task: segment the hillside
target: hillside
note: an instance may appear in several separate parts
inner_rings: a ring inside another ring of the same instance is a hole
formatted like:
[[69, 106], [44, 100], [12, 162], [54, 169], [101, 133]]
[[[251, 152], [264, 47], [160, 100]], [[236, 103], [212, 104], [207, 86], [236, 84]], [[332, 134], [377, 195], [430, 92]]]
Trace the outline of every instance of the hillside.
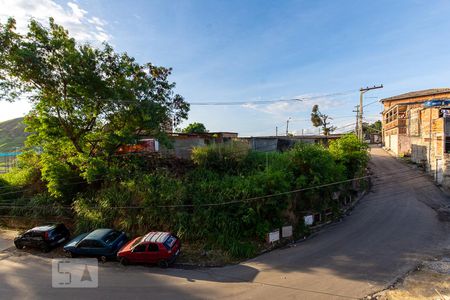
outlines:
[[23, 118], [17, 118], [11, 120], [5, 121], [0, 123], [0, 152], [12, 152], [16, 150], [16, 146], [22, 148], [24, 144], [25, 139], [28, 134], [24, 132], [25, 126], [23, 123]]

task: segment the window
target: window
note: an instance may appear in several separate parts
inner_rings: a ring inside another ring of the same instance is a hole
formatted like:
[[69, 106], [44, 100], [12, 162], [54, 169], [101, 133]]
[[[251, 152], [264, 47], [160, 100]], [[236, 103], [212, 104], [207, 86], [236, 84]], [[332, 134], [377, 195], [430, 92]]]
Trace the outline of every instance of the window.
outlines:
[[77, 247], [83, 248], [90, 247], [90, 241], [88, 240], [83, 240], [85, 241], [81, 241], [78, 245]]
[[151, 252], [158, 252], [159, 250], [159, 248], [157, 244], [149, 244], [148, 246], [148, 250], [146, 251]]
[[146, 248], [146, 247], [145, 243], [144, 245], [137, 245], [133, 250], [133, 252], [144, 252]]
[[102, 248], [104, 246], [100, 241], [92, 240], [91, 243], [91, 247], [94, 248]]
[[171, 236], [164, 242], [164, 246], [169, 250], [172, 248], [176, 241], [176, 237], [172, 236]]
[[43, 237], [43, 232], [37, 231], [33, 231], [30, 236], [35, 239], [39, 239]]
[[444, 131], [445, 145], [444, 153], [450, 153], [450, 117], [447, 116], [443, 118], [445, 123], [444, 127]]
[[116, 240], [121, 234], [121, 232], [116, 231], [112, 231], [114, 232], [109, 233], [104, 237], [102, 239], [106, 244], [110, 244]]
[[78, 247], [85, 248], [102, 248], [104, 246], [101, 242], [94, 240], [83, 240], [78, 246]]

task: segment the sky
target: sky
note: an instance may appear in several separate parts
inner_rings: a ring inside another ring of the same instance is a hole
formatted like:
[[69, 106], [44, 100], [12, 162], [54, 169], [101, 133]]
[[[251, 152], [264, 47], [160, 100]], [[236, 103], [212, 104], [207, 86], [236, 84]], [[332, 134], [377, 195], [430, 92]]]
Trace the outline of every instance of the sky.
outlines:
[[[310, 123], [310, 113], [313, 105], [318, 104], [321, 111], [333, 118], [333, 124], [341, 131], [351, 130], [355, 120], [354, 106], [359, 104], [359, 88], [382, 84], [384, 88], [365, 93], [365, 120], [371, 122], [378, 120], [382, 109], [378, 99], [417, 90], [450, 86], [450, 1], [386, 0], [349, 0], [281, 1], [243, 0], [216, 1], [212, 0], [132, 1], [104, 0], [89, 1], [17, 0], [0, 0], [0, 21], [4, 22], [10, 15], [17, 19], [19, 30], [25, 31], [29, 18], [34, 18], [45, 24], [51, 15], [78, 40], [100, 46], [102, 42], [108, 42], [119, 52], [126, 52], [142, 63], [149, 62], [174, 69], [170, 80], [176, 82], [176, 91], [191, 103], [214, 102], [246, 102], [241, 105], [213, 106], [192, 105], [189, 118], [181, 127], [193, 122], [203, 122], [210, 131], [231, 131], [243, 136], [274, 135], [277, 127], [280, 134], [286, 131], [286, 122], [289, 118], [289, 131], [296, 134], [319, 132]], [[30, 110], [30, 103], [23, 101], [11, 104], [0, 102], [0, 121], [22, 116]], [[299, 97], [304, 101], [256, 104], [251, 101], [289, 99]]]

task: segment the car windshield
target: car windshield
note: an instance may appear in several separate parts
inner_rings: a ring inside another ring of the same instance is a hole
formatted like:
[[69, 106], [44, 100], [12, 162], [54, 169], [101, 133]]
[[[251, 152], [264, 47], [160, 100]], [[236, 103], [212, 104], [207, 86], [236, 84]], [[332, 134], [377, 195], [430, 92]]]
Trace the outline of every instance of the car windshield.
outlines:
[[103, 241], [107, 244], [111, 244], [113, 242], [120, 236], [121, 232], [115, 231], [113, 231], [102, 238], [102, 242]]
[[135, 247], [137, 245], [141, 242], [142, 242], [145, 237], [140, 237], [138, 238], [132, 243], [131, 248]]

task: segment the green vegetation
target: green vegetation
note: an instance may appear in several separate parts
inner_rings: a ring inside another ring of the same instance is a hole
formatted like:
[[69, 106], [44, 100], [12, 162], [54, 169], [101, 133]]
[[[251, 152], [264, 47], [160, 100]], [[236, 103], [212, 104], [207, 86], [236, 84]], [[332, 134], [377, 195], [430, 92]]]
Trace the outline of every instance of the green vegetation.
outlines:
[[371, 124], [364, 122], [363, 125], [363, 131], [366, 133], [372, 134], [373, 133], [377, 134], [381, 134], [382, 130], [382, 122], [379, 120], [378, 120]]
[[56, 197], [64, 197], [64, 192], [61, 187], [61, 178], [78, 176], [88, 181], [96, 180], [98, 175], [103, 173], [110, 168], [119, 147], [135, 142], [142, 133], [150, 134], [162, 142], [166, 140], [164, 129], [169, 120], [176, 125], [188, 116], [189, 106], [180, 95], [174, 94], [175, 84], [167, 80], [172, 70], [162, 67], [157, 67], [150, 63], [140, 64], [125, 53], [116, 53], [110, 45], [104, 44], [103, 48], [95, 48], [88, 44], [77, 44], [64, 28], [56, 24], [51, 18], [48, 29], [34, 20], [30, 21], [28, 33], [23, 35], [16, 31], [15, 20], [11, 18], [4, 24], [0, 24], [0, 99], [12, 101], [24, 93], [34, 95], [29, 97], [33, 105], [33, 109], [25, 120], [27, 131], [31, 133], [26, 142], [27, 146], [42, 149], [40, 161], [42, 178], [46, 183], [50, 194]]
[[23, 122], [23, 118], [18, 118], [6, 121], [0, 123], [0, 152], [13, 152], [24, 147], [25, 140], [28, 134], [25, 131], [25, 125]]
[[202, 123], [195, 122], [190, 124], [187, 127], [182, 130], [183, 133], [206, 133], [208, 132], [206, 129], [205, 125]]
[[[367, 148], [353, 134], [330, 143], [329, 149], [317, 144], [297, 144], [291, 151], [266, 153], [250, 151], [245, 143], [218, 144], [195, 149], [192, 156], [195, 165], [175, 170], [161, 162], [158, 168], [150, 169], [145, 157], [120, 158], [114, 162], [115, 167], [109, 170], [107, 176], [98, 182], [77, 184], [68, 172], [59, 178], [65, 197], [54, 197], [45, 190], [45, 186], [39, 183], [42, 179], [37, 176], [40, 163], [34, 160], [42, 160], [42, 156], [29, 155], [21, 157], [21, 168], [3, 178], [10, 184], [16, 183], [38, 186], [43, 190], [35, 189], [30, 200], [19, 200], [26, 208], [15, 210], [9, 213], [23, 215], [30, 209], [29, 216], [46, 215], [51, 211], [58, 216], [68, 216], [68, 212], [61, 205], [70, 205], [77, 230], [81, 232], [99, 227], [116, 227], [134, 234], [141, 234], [153, 229], [173, 231], [186, 242], [201, 245], [202, 249], [220, 249], [232, 257], [249, 257], [255, 254], [264, 242], [265, 236], [269, 231], [287, 224], [294, 224], [296, 237], [307, 233], [302, 217], [308, 212], [333, 211], [331, 218], [340, 217], [339, 212], [343, 199], [354, 193], [351, 181], [320, 188], [285, 194], [285, 192], [343, 181], [362, 174], [368, 160]], [[334, 192], [340, 192], [339, 199], [333, 198]], [[47, 210], [41, 212], [41, 204], [47, 205]]]
[[314, 127], [322, 127], [322, 131], [324, 135], [328, 135], [333, 132], [336, 128], [335, 126], [330, 126], [332, 122], [328, 121], [333, 119], [327, 115], [320, 112], [319, 107], [318, 105], [314, 105], [312, 109], [311, 116], [311, 121]]

